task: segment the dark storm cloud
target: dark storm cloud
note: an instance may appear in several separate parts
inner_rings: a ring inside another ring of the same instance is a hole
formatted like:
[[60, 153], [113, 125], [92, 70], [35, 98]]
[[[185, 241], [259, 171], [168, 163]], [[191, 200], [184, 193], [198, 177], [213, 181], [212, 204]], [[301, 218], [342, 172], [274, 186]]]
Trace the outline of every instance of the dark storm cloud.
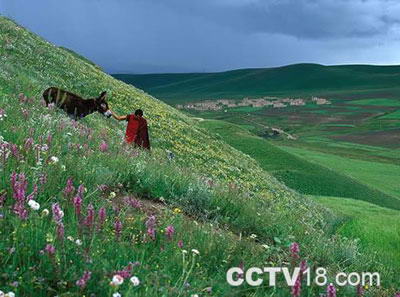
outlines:
[[[208, 20], [250, 33], [278, 33], [303, 38], [318, 39], [356, 37], [370, 37], [382, 34], [387, 34], [390, 29], [398, 24], [400, 19], [400, 2], [389, 0], [272, 0], [268, 1], [258, 0], [235, 0], [231, 1], [217, 0], [187, 1], [181, 0], [170, 0], [166, 2], [168, 6], [173, 6], [178, 12], [202, 16]], [[155, 3], [163, 0], [149, 0]]]
[[245, 0], [71, 0], [67, 1], [49, 0], [0, 0], [0, 12], [13, 18], [18, 22], [52, 42], [68, 47], [86, 56], [102, 66], [109, 72], [150, 72], [215, 71], [236, 68], [274, 66], [291, 63], [310, 62], [327, 64], [354, 63], [368, 63], [391, 64], [400, 60], [399, 42], [400, 4], [397, 0]]

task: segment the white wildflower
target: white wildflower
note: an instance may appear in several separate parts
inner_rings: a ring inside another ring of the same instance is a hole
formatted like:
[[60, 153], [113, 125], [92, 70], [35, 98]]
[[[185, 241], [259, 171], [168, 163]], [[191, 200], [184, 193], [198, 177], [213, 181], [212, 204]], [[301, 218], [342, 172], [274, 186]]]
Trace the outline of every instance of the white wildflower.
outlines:
[[55, 156], [53, 156], [50, 158], [50, 162], [54, 164], [59, 162], [59, 158]]
[[68, 240], [72, 242], [74, 241], [74, 238], [71, 236], [67, 236], [67, 240]]
[[7, 292], [9, 293], [5, 294], [5, 297], [15, 297], [15, 293], [11, 292]]
[[138, 277], [134, 276], [133, 275], [130, 279], [130, 281], [133, 285], [134, 286], [138, 286], [140, 283], [140, 281]]
[[82, 245], [82, 241], [79, 239], [78, 238], [75, 242], [76, 245], [81, 246]]
[[40, 209], [40, 204], [34, 200], [30, 200], [29, 199], [28, 204], [31, 208], [31, 209], [35, 210], [35, 211]]
[[119, 286], [119, 285], [123, 284], [124, 280], [124, 278], [122, 276], [118, 275], [114, 275], [111, 282], [111, 285], [115, 286]]
[[43, 215], [41, 216], [48, 216], [50, 212], [49, 211], [48, 209], [43, 209], [41, 214]]
[[116, 193], [115, 192], [111, 192], [109, 195], [109, 196], [111, 199], [116, 197]]
[[113, 293], [112, 297], [122, 297], [122, 295], [118, 292], [114, 293]]
[[5, 293], [4, 292], [0, 290], [0, 297], [4, 297], [5, 295]]
[[191, 250], [193, 254], [199, 255], [200, 253], [197, 249], [193, 249]]
[[257, 238], [257, 235], [256, 234], [252, 234], [251, 233], [250, 238], [253, 239]]

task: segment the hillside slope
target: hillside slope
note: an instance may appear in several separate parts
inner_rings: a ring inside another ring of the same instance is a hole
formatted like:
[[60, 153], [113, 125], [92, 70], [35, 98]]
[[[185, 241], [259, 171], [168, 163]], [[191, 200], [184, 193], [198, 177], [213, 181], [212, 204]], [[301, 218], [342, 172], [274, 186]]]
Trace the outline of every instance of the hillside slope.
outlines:
[[298, 64], [276, 68], [244, 69], [215, 73], [162, 74], [131, 75], [127, 74], [115, 74], [114, 77], [142, 88], [151, 94], [171, 103], [187, 102], [193, 100], [223, 98], [234, 98], [253, 97], [269, 95], [319, 95], [330, 94], [339, 95], [343, 92], [356, 94], [370, 92], [382, 93], [381, 89], [386, 89], [384, 94], [399, 94], [400, 66], [380, 66], [358, 65], [326, 66], [315, 64]]
[[[109, 296], [118, 290], [125, 296], [189, 296], [193, 294], [213, 294], [217, 296], [265, 296], [266, 292], [279, 296], [287, 296], [290, 289], [286, 286], [277, 293], [275, 288], [243, 286], [235, 289], [226, 283], [225, 274], [229, 267], [241, 265], [259, 265], [269, 258], [270, 265], [284, 265], [290, 261], [297, 265], [300, 260], [326, 267], [330, 276], [341, 270], [380, 270], [388, 281], [386, 287], [375, 294], [392, 293], [397, 283], [391, 279], [391, 268], [383, 267], [369, 255], [360, 254], [356, 242], [332, 234], [340, 219], [319, 205], [289, 189], [261, 169], [256, 161], [196, 125], [196, 121], [141, 91], [111, 77], [83, 59], [51, 44], [5, 18], [0, 18], [0, 119], [1, 123], [0, 232], [0, 265], [5, 269], [0, 278], [0, 290], [17, 290], [20, 296], [69, 296], [84, 295]], [[109, 103], [116, 112], [125, 114], [138, 107], [143, 108], [149, 121], [153, 149], [151, 155], [122, 144], [124, 124], [94, 114], [77, 123], [67, 118], [63, 112], [42, 106], [40, 95], [48, 86], [59, 86], [86, 97], [94, 97], [104, 90], [109, 91]], [[292, 259], [288, 247], [296, 241], [301, 246], [300, 258]], [[317, 294], [327, 290], [314, 285], [303, 290], [309, 294]], [[110, 283], [115, 274], [127, 279], [123, 284]], [[351, 286], [341, 289], [341, 297], [355, 290]], [[131, 285], [128, 280], [133, 274], [140, 277], [140, 286], [134, 278]], [[166, 149], [176, 154], [173, 160], [168, 160]], [[41, 205], [30, 204], [33, 198]]]

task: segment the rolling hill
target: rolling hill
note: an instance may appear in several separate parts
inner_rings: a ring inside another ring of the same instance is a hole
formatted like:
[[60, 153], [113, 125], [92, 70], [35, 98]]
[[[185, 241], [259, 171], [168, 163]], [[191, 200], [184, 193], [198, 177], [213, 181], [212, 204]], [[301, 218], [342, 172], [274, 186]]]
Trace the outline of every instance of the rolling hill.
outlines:
[[268, 95], [278, 96], [321, 95], [340, 96], [344, 93], [358, 95], [367, 93], [371, 96], [381, 95], [390, 96], [397, 96], [400, 92], [400, 66], [343, 65], [339, 66], [325, 66], [317, 64], [297, 64], [275, 68], [243, 69], [217, 73], [152, 74], [138, 75], [116, 74], [112, 76], [139, 87], [169, 103], [173, 104], [197, 100], [227, 98], [260, 97]]
[[[213, 294], [217, 296], [288, 296], [290, 289], [281, 282], [278, 288], [243, 286], [235, 289], [226, 283], [226, 272], [230, 267], [244, 265], [248, 267], [259, 265], [267, 259], [272, 266], [303, 260], [310, 265], [328, 268], [330, 279], [337, 271], [381, 271], [387, 286], [372, 291], [370, 296], [391, 296], [398, 284], [393, 267], [385, 266], [370, 253], [361, 253], [356, 241], [335, 234], [341, 219], [325, 208], [285, 186], [261, 168], [256, 160], [230, 146], [219, 137], [200, 127], [195, 120], [140, 90], [113, 78], [85, 59], [53, 45], [8, 19], [0, 17], [0, 142], [1, 146], [0, 201], [0, 291], [14, 291], [20, 296], [108, 296], [118, 292], [125, 296], [188, 296], [196, 294]], [[95, 114], [78, 122], [72, 121], [62, 112], [53, 107], [46, 108], [41, 100], [41, 93], [49, 86], [59, 86], [86, 97], [94, 97], [104, 90], [108, 90], [110, 107], [120, 114], [127, 114], [139, 106], [143, 109], [149, 122], [153, 151], [149, 154], [122, 144], [124, 125]], [[324, 292], [327, 288], [314, 285], [302, 289], [309, 296]], [[296, 241], [300, 246], [299, 258], [293, 256], [288, 248]], [[338, 296], [348, 296], [356, 289], [348, 286], [340, 289]], [[167, 150], [172, 152], [175, 157], [171, 159]]]

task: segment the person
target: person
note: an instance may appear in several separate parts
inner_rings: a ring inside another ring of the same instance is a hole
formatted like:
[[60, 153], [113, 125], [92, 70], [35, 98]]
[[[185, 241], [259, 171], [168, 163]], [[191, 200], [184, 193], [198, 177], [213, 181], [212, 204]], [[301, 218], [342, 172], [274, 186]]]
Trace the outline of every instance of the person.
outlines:
[[137, 109], [134, 114], [130, 114], [125, 116], [119, 116], [112, 112], [112, 115], [116, 120], [121, 121], [125, 120], [128, 122], [126, 132], [125, 139], [128, 144], [134, 143], [136, 146], [150, 150], [150, 144], [148, 132], [148, 127], [146, 119], [143, 116], [143, 112], [141, 109]]

